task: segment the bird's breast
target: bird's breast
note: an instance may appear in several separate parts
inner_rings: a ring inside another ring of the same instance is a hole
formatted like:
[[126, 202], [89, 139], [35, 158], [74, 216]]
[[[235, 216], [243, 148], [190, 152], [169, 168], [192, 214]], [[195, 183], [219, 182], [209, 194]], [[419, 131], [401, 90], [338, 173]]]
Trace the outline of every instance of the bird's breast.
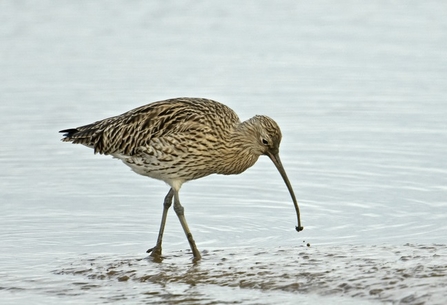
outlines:
[[200, 141], [195, 138], [189, 138], [188, 136], [174, 135], [151, 139], [148, 145], [139, 148], [137, 153], [133, 155], [114, 154], [114, 157], [119, 158], [135, 172], [142, 175], [161, 180], [168, 181], [176, 179], [180, 179], [185, 181], [197, 179], [214, 173], [218, 173], [222, 154], [222, 149], [215, 143], [208, 141]]

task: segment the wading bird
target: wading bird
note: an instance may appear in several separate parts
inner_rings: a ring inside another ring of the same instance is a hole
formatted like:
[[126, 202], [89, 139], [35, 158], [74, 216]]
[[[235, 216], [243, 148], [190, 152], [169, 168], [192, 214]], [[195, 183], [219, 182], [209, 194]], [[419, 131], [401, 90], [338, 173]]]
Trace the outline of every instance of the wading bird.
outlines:
[[164, 208], [156, 246], [146, 251], [154, 257], [161, 257], [162, 249], [162, 239], [168, 211], [174, 199], [174, 209], [179, 219], [196, 260], [201, 258], [185, 218], [184, 209], [180, 203], [179, 191], [183, 183], [212, 174], [221, 174], [228, 175], [241, 173], [253, 165], [261, 155], [267, 155], [273, 162], [280, 173], [291, 195], [296, 211], [298, 223], [295, 230], [302, 231], [299, 208], [291, 185], [279, 157], [279, 148], [282, 135], [278, 124], [267, 116], [257, 115], [245, 121], [241, 122], [233, 110], [218, 102], [201, 98], [176, 98], [147, 104], [119, 115], [76, 128], [61, 130], [63, 137], [62, 141], [81, 144], [94, 149], [94, 153], [109, 155], [121, 160], [137, 174], [165, 181], [171, 187], [164, 200]]

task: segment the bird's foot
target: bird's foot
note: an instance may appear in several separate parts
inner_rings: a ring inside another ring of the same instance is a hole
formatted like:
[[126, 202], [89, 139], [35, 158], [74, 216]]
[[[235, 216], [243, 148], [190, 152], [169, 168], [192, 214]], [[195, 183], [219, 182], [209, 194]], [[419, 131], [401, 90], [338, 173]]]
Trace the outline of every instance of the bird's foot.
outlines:
[[195, 262], [200, 261], [202, 257], [200, 253], [197, 249], [196, 249], [192, 251], [193, 253], [193, 262]]
[[146, 251], [146, 253], [150, 253], [150, 256], [155, 257], [161, 257], [162, 251], [161, 247], [154, 246], [156, 247], [151, 248]]
[[146, 251], [146, 253], [150, 253], [150, 257], [153, 262], [160, 263], [163, 261], [163, 258], [161, 254], [162, 253], [161, 248], [161, 247], [154, 246], [156, 247], [152, 248], [151, 248]]

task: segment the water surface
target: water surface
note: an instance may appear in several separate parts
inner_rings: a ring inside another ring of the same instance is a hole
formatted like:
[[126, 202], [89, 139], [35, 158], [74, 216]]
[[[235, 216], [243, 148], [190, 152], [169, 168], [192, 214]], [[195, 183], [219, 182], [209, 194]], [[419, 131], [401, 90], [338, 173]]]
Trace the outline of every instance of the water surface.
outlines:
[[[370, 303], [443, 304], [447, 299], [445, 284], [447, 212], [447, 113], [446, 6], [441, 0], [410, 3], [404, 1], [340, 2], [335, 7], [330, 1], [300, 2], [247, 1], [164, 3], [64, 1], [54, 2], [2, 1], [0, 5], [0, 111], [1, 125], [0, 166], [0, 243], [0, 294], [4, 304], [53, 303], [85, 303], [136, 302], [152, 304], [296, 304]], [[152, 101], [179, 96], [198, 96], [216, 99], [232, 107], [244, 120], [258, 113], [273, 117], [282, 128], [281, 158], [300, 202], [304, 231], [297, 234], [293, 205], [284, 183], [269, 159], [261, 158], [255, 166], [239, 176], [213, 176], [185, 184], [180, 193], [188, 221], [200, 250], [205, 252], [203, 262], [193, 265], [185, 237], [173, 212], [169, 216], [164, 241], [165, 260], [156, 264], [146, 257], [145, 250], [155, 244], [164, 196], [169, 189], [165, 184], [136, 175], [117, 160], [93, 154], [88, 148], [60, 142], [59, 130], [85, 124], [120, 113]]]

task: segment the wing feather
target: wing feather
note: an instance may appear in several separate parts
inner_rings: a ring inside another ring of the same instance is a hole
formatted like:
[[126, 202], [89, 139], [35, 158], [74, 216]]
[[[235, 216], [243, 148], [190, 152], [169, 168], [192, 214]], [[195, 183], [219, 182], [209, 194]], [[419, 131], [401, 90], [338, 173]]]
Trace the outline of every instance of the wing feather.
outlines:
[[[229, 129], [240, 122], [235, 112], [223, 104], [211, 100], [196, 98], [176, 98], [152, 103], [134, 109], [120, 115], [75, 128], [62, 130], [60, 132], [64, 133], [62, 141], [85, 145], [94, 149], [95, 153], [106, 154], [113, 154], [117, 153], [130, 156], [136, 154], [143, 147], [150, 145], [151, 139], [194, 130], [206, 133], [225, 132], [225, 128]], [[216, 127], [224, 129], [216, 132]]]

